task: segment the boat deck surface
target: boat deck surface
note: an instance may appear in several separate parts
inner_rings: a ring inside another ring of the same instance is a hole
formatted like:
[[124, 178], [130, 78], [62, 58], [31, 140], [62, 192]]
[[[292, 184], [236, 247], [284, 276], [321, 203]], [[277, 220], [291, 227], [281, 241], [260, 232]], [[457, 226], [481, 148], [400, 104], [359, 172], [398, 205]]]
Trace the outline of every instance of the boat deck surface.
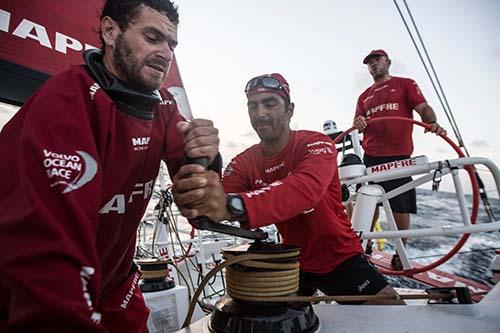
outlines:
[[[451, 332], [455, 333], [466, 332], [498, 333], [500, 329], [500, 285], [497, 284], [483, 300], [476, 304], [435, 304], [402, 306], [394, 305], [352, 305], [322, 304], [312, 305], [320, 321], [320, 326], [318, 332], [339, 333], [346, 332], [353, 333], [378, 332], [382, 333], [401, 332], [409, 333], [416, 332], [436, 333]], [[178, 331], [180, 333], [209, 333], [208, 325], [209, 317], [207, 316], [189, 326], [188, 328]]]

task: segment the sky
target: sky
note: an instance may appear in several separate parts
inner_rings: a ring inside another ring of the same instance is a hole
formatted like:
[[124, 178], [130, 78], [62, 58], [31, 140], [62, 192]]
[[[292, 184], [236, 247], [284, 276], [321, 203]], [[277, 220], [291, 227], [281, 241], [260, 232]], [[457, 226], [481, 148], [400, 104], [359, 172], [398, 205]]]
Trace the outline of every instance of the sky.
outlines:
[[[354, 0], [348, 1], [242, 0], [177, 0], [180, 14], [179, 45], [175, 51], [194, 117], [211, 118], [220, 131], [221, 151], [226, 161], [259, 140], [249, 122], [243, 90], [247, 81], [254, 76], [274, 72], [282, 73], [290, 84], [292, 101], [296, 104], [291, 128], [321, 131], [323, 122], [328, 119], [334, 120], [341, 130], [351, 126], [358, 95], [372, 84], [372, 79], [361, 59], [372, 49], [385, 49], [392, 60], [390, 74], [414, 79], [437, 114], [440, 124], [449, 130], [450, 137], [456, 141], [448, 121], [392, 0], [370, 1]], [[496, 97], [500, 95], [500, 1], [492, 0], [467, 1], [463, 0], [420, 1], [407, 1], [433, 63], [465, 143], [471, 155], [488, 157], [500, 166], [500, 108]], [[429, 134], [423, 135], [423, 129], [414, 129], [415, 155], [425, 154], [432, 160], [457, 156], [441, 139]], [[398, 0], [401, 10], [405, 11], [404, 2]], [[485, 174], [485, 181], [491, 185], [491, 179]]]
[[[175, 0], [180, 11], [179, 40], [176, 56], [194, 117], [212, 119], [220, 132], [221, 144], [220, 149], [226, 163], [238, 153], [259, 141], [250, 124], [246, 108], [246, 98], [243, 92], [246, 82], [253, 76], [274, 72], [282, 73], [290, 84], [292, 101], [296, 104], [291, 124], [293, 129], [321, 130], [324, 120], [333, 119], [341, 130], [350, 128], [358, 95], [372, 84], [372, 79], [361, 59], [372, 49], [385, 49], [392, 60], [391, 74], [414, 79], [437, 114], [440, 124], [449, 130], [449, 135], [456, 140], [402, 21], [392, 0], [364, 1], [313, 0], [309, 1], [287, 0]], [[500, 0], [418, 0], [408, 0], [408, 4], [419, 28], [467, 147], [472, 156], [485, 156], [500, 165], [500, 107], [496, 100], [500, 93]], [[417, 128], [414, 133], [415, 155], [425, 154], [432, 160], [457, 157], [455, 153], [440, 139]], [[8, 110], [0, 115], [0, 123], [6, 120], [14, 111]], [[486, 175], [485, 180], [491, 191], [491, 179]], [[403, 1], [398, 0], [400, 7], [404, 11]]]

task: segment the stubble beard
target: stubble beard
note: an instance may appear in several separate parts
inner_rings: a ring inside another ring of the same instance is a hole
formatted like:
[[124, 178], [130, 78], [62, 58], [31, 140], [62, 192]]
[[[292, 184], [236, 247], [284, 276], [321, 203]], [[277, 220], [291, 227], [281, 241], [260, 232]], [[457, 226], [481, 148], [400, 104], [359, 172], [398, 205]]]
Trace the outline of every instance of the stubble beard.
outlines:
[[384, 69], [376, 69], [378, 70], [374, 71], [371, 73], [374, 80], [375, 81], [382, 80], [388, 73], [388, 69], [382, 70]]
[[271, 127], [271, 130], [266, 132], [262, 133], [256, 130], [257, 134], [261, 140], [263, 142], [268, 143], [272, 143], [278, 140], [283, 133], [285, 132], [286, 127], [285, 118], [284, 120], [285, 115], [283, 115], [283, 117], [279, 119], [279, 120], [275, 122], [271, 120], [271, 121], [264, 123]]
[[141, 68], [139, 61], [134, 54], [131, 48], [125, 39], [122, 32], [116, 39], [116, 46], [113, 53], [113, 58], [115, 65], [121, 72], [124, 82], [131, 88], [140, 91], [150, 93], [159, 88], [155, 85], [149, 83], [142, 77], [140, 72]]

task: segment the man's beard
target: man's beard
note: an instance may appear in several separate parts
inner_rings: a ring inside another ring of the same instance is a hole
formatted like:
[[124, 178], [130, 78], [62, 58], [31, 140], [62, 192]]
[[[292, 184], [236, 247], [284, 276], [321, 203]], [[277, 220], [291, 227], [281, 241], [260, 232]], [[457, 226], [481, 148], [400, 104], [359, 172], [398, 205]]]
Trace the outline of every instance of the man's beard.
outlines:
[[[285, 122], [283, 117], [275, 120], [276, 121], [270, 120], [259, 120], [255, 122], [255, 128], [257, 134], [262, 141], [268, 143], [272, 143], [279, 139], [279, 138], [285, 130], [286, 126]], [[256, 129], [259, 125], [266, 125], [270, 126], [270, 131], [260, 132]]]
[[377, 80], [378, 79], [383, 79], [388, 73], [388, 69], [378, 68], [377, 70], [372, 72], [371, 74], [373, 78], [373, 79]]
[[155, 85], [150, 84], [141, 77], [140, 72], [141, 67], [138, 60], [134, 55], [132, 50], [125, 39], [122, 32], [116, 39], [116, 46], [113, 53], [113, 58], [115, 65], [121, 72], [123, 79], [129, 88], [130, 88], [149, 93], [159, 88]]

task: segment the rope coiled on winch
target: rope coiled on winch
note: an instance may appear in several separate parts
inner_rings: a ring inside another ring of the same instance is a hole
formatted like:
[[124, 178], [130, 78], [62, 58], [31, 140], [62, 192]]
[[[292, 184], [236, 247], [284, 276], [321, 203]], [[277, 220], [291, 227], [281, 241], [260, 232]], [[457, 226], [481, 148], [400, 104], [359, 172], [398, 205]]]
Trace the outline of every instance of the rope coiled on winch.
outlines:
[[[299, 250], [288, 253], [280, 254], [268, 254], [269, 258], [242, 261], [235, 265], [228, 267], [226, 271], [227, 291], [230, 296], [236, 299], [247, 301], [255, 301], [266, 297], [285, 296], [297, 292], [299, 288], [299, 264], [297, 260]], [[238, 257], [225, 252], [222, 256], [227, 260]], [[286, 262], [268, 262], [274, 258], [272, 257], [283, 259], [290, 259]]]
[[292, 255], [298, 256], [298, 250], [297, 253], [283, 253], [261, 254], [252, 253], [233, 256], [225, 261], [219, 264], [215, 267], [205, 276], [197, 289], [194, 294], [191, 300], [187, 315], [183, 324], [182, 329], [188, 326], [191, 320], [197, 300], [207, 282], [219, 271], [225, 268], [234, 264], [246, 261], [273, 259], [288, 258]]

